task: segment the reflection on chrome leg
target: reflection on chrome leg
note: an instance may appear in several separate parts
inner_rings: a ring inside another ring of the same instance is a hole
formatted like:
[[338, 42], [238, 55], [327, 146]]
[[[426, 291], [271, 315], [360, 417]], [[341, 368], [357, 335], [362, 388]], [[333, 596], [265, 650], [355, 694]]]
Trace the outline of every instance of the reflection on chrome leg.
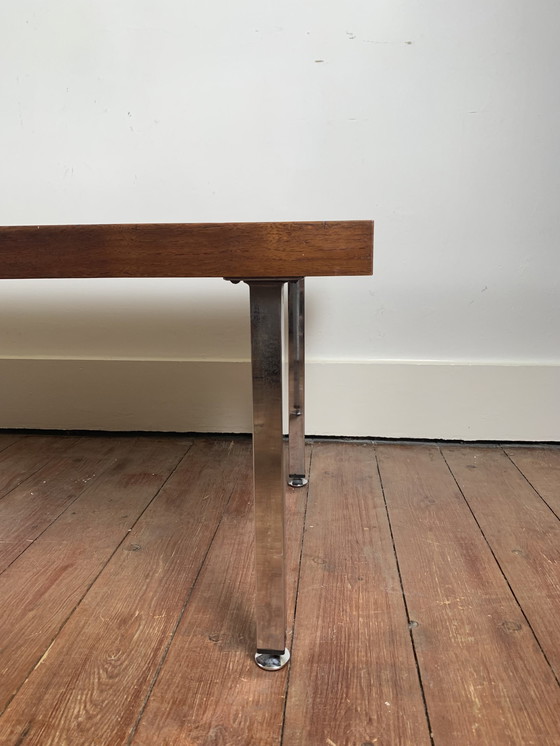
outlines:
[[304, 332], [305, 316], [304, 293], [304, 278], [288, 282], [288, 324], [289, 394], [289, 475], [288, 484], [293, 487], [304, 487], [308, 482], [305, 476], [305, 418], [304, 414], [305, 384], [305, 343]]
[[[284, 523], [285, 475], [282, 424], [283, 405], [282, 398], [282, 306], [284, 281], [248, 281], [250, 288], [253, 393], [253, 450], [254, 472], [255, 528], [257, 650], [266, 654], [285, 650], [286, 617]], [[266, 665], [256, 662], [262, 667], [272, 671], [282, 667], [284, 654], [281, 652], [264, 661]]]

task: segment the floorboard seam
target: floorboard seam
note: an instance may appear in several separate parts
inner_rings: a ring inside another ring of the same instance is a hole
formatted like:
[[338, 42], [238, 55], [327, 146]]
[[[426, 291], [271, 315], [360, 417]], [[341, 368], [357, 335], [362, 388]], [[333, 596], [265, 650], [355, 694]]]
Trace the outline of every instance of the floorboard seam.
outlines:
[[[30, 547], [47, 531], [59, 520], [65, 515], [65, 514], [74, 504], [78, 500], [96, 483], [94, 482], [109, 470], [113, 464], [109, 463], [97, 474], [95, 474], [94, 481], [89, 480], [87, 485], [71, 502], [67, 504], [61, 512], [57, 515], [51, 521], [19, 554], [12, 559], [10, 563], [0, 571], [0, 575], [3, 573], [22, 556], [25, 552]], [[24, 485], [27, 480], [14, 487], [14, 490]], [[53, 459], [51, 460], [42, 466], [47, 466]], [[38, 473], [39, 470], [29, 477], [30, 478]], [[79, 442], [78, 440], [74, 445], [77, 446]], [[59, 458], [65, 458], [62, 454]], [[2, 497], [7, 497], [10, 493]]]
[[[1, 500], [8, 496], [16, 489], [20, 487], [33, 477], [37, 475], [41, 470], [49, 465], [54, 459], [58, 458], [63, 454], [58, 454], [50, 457], [43, 463], [32, 472], [30, 473], [26, 473], [23, 479], [8, 490], [4, 493], [0, 495], [0, 500]], [[74, 439], [73, 446], [79, 442], [78, 439]], [[16, 445], [15, 443], [10, 445]]]
[[[151, 499], [149, 501], [133, 523], [130, 529], [110, 554], [106, 561], [87, 587], [81, 597], [76, 603], [54, 634], [45, 649], [45, 652], [49, 650], [81, 604], [95, 583], [122, 545], [127, 539], [129, 534], [149, 507], [157, 497], [167, 482], [175, 472], [191, 448], [190, 444], [183, 455]], [[0, 712], [0, 718], [4, 715], [13, 700], [21, 690], [29, 678], [42, 660], [45, 653], [43, 652], [30, 669], [22, 682], [7, 700], [5, 706]]]
[[382, 494], [390, 535], [403, 601], [405, 612], [409, 625], [409, 635], [422, 699], [428, 730], [431, 745], [434, 746], [434, 741], [432, 728], [425, 692], [420, 665], [416, 649], [411, 626], [412, 621], [410, 617], [401, 571], [400, 565], [395, 542], [388, 504], [386, 499], [385, 490], [377, 453], [374, 446], [374, 456]]
[[0, 446], [0, 453], [4, 453], [6, 451], [11, 447], [22, 440], [24, 436], [15, 436], [16, 438], [13, 442], [9, 443], [6, 445]]
[[503, 450], [505, 455], [521, 475], [527, 483], [534, 491], [549, 509], [553, 514], [556, 518], [560, 520], [560, 516], [548, 502], [546, 499], [532, 483], [522, 470], [517, 464], [511, 457], [507, 451]]
[[478, 528], [502, 576], [530, 631], [536, 643], [552, 673], [557, 683], [560, 685], [560, 680], [544, 649], [517, 596], [500, 562], [482, 528], [468, 500], [458, 482], [444, 454], [440, 449], [441, 456], [462, 497]]
[[[306, 494], [301, 536], [298, 569], [298, 574], [295, 593], [291, 646], [293, 654], [296, 632], [297, 608], [298, 607], [299, 593], [303, 555], [303, 550], [305, 538], [307, 521], [307, 514], [309, 503], [309, 492], [311, 488], [311, 473], [313, 458], [313, 444], [311, 450], [309, 466], [309, 481], [305, 493]], [[285, 693], [279, 744], [283, 744], [285, 724], [291, 672], [291, 666], [289, 666], [286, 680]]]
[[[165, 664], [172, 644], [178, 628], [182, 620], [202, 572], [206, 565], [211, 550], [235, 490], [235, 483], [233, 483], [228, 497], [225, 503], [221, 514], [203, 557], [195, 577], [180, 610], [175, 624], [170, 634], [168, 642], [164, 649], [159, 663], [155, 671], [135, 721], [129, 732], [126, 742], [126, 746], [131, 744], [139, 727], [150, 698]], [[182, 458], [177, 466], [184, 460]]]

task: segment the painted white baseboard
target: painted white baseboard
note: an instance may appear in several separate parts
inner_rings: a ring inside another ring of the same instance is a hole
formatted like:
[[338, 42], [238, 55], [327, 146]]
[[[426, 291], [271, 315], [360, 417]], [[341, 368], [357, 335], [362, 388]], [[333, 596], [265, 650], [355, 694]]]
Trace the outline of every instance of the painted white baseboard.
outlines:
[[[484, 440], [560, 441], [560, 365], [431, 363], [421, 362], [379, 362], [309, 361], [307, 367], [307, 433], [317, 435]], [[45, 359], [0, 359], [0, 428], [14, 428], [224, 432], [251, 432], [250, 364], [246, 361], [161, 361]]]

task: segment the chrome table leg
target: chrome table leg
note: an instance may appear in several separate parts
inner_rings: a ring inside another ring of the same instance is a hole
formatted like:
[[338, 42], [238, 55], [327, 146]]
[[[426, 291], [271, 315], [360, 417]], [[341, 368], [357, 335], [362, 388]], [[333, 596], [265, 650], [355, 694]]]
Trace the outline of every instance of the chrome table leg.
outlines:
[[304, 278], [288, 282], [288, 341], [289, 375], [289, 473], [288, 484], [293, 487], [303, 487], [308, 481], [305, 476], [305, 439], [304, 390], [305, 380], [304, 295]]
[[250, 287], [252, 367], [253, 391], [253, 457], [255, 513], [256, 600], [257, 653], [254, 658], [259, 666], [267, 670], [279, 670], [289, 661], [289, 652], [285, 646], [286, 622], [284, 510], [285, 475], [283, 451], [282, 354], [282, 305], [284, 281], [246, 280]]

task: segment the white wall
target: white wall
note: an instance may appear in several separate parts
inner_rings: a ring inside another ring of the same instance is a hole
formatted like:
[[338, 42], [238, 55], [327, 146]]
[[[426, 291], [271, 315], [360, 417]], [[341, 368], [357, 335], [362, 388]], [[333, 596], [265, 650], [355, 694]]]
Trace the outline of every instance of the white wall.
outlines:
[[[376, 219], [375, 277], [308, 280], [309, 432], [353, 435], [560, 440], [560, 250], [560, 100], [558, 92], [560, 6], [551, 0], [473, 0], [469, 3], [402, 0], [181, 1], [175, 0], [22, 0], [0, 4], [0, 224], [107, 222]], [[0, 283], [0, 427], [73, 427], [247, 430], [245, 369], [248, 356], [247, 291], [219, 280], [117, 281], [4, 281]], [[231, 394], [236, 406], [207, 407], [194, 417], [193, 401], [213, 400], [199, 363]], [[52, 381], [64, 381], [74, 390], [70, 399]], [[333, 406], [333, 381], [339, 397], [348, 399], [344, 407]]]

